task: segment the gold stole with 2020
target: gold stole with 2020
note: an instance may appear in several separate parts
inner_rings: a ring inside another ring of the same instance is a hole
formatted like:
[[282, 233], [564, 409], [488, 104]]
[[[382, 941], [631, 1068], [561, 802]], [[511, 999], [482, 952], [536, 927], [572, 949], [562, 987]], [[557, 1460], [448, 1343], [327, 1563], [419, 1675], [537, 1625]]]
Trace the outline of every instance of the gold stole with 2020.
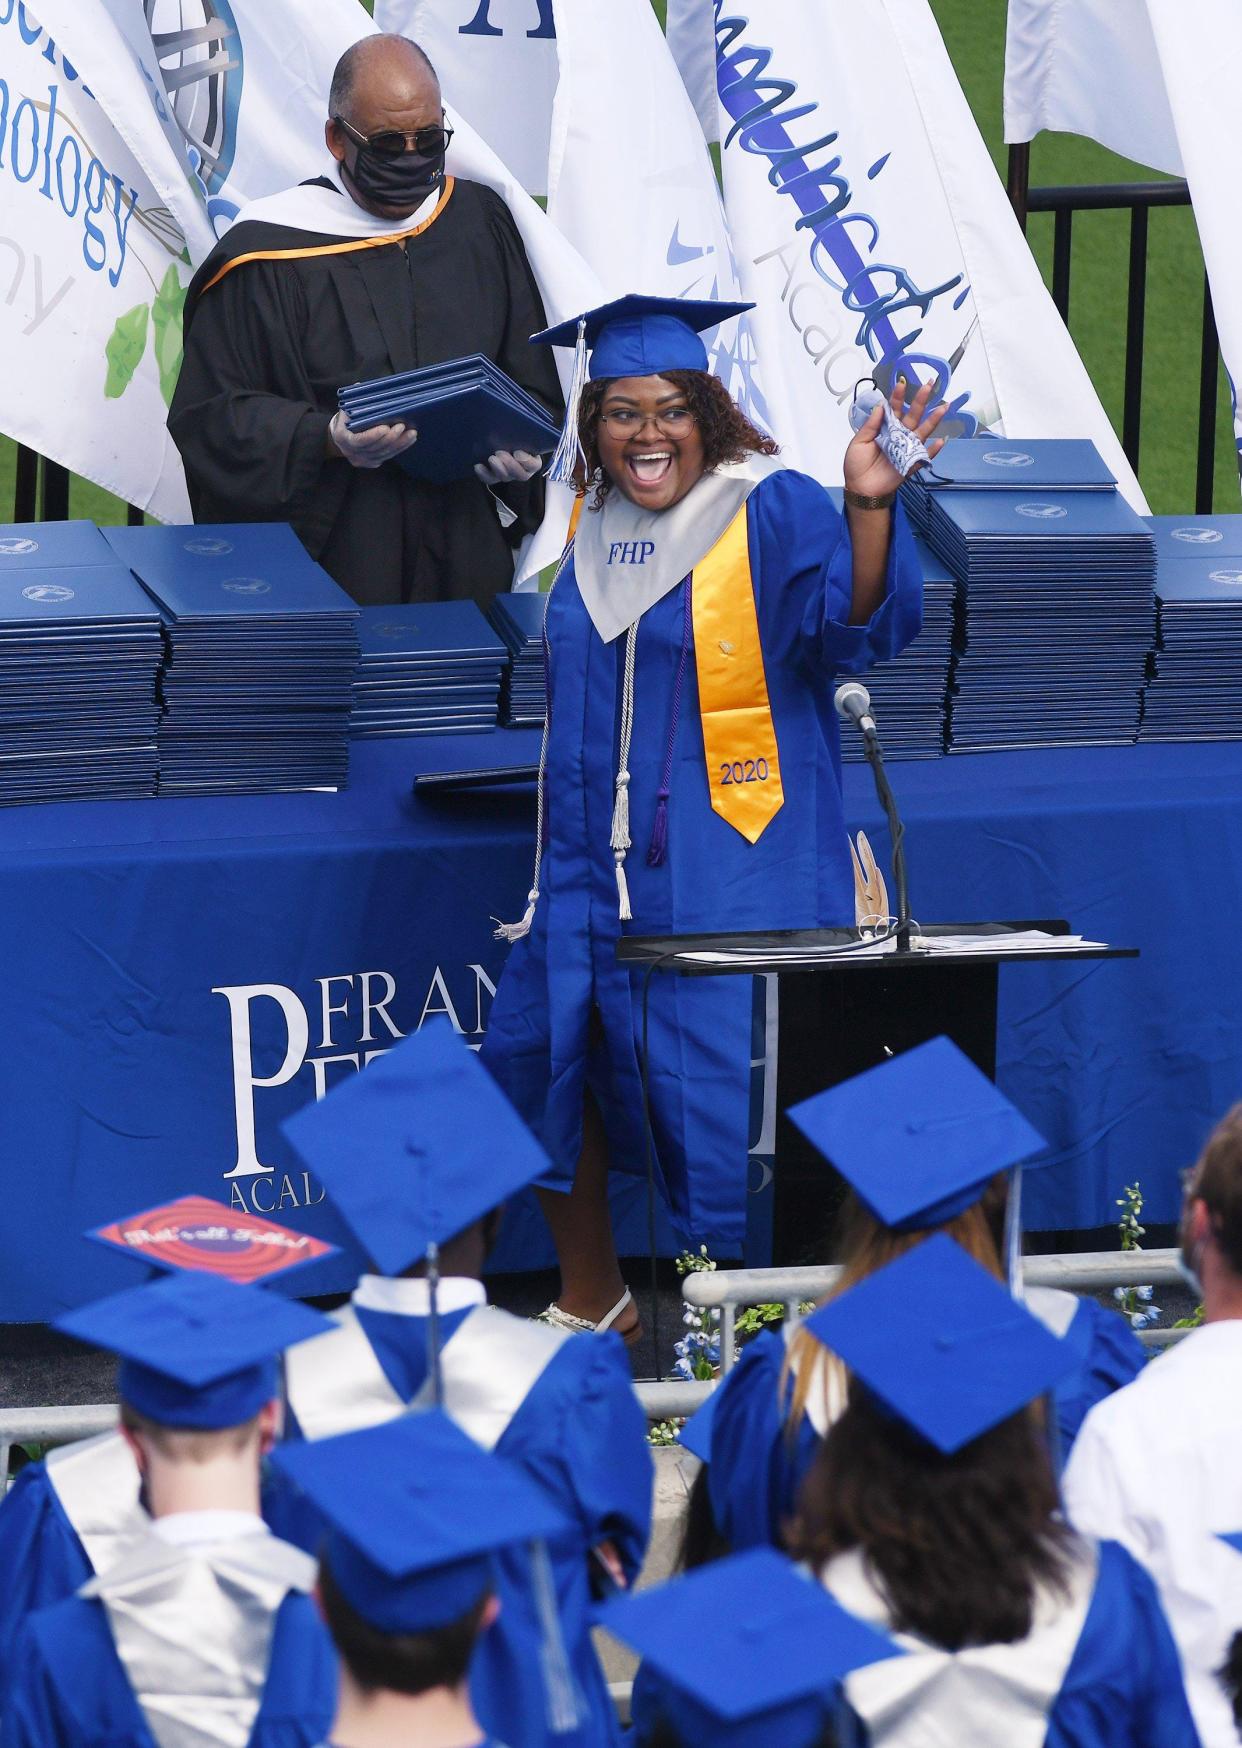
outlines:
[[777, 742], [768, 693], [749, 556], [746, 505], [742, 506], [726, 531], [694, 569], [692, 577], [692, 617], [700, 712], [708, 784], [713, 811], [754, 844], [784, 803]]

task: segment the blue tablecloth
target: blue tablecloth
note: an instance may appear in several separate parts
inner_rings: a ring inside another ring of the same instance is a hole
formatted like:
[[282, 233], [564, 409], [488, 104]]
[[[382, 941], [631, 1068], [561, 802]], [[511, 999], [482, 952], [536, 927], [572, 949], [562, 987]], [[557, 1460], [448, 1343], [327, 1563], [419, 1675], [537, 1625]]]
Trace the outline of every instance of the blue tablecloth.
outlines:
[[[56, 805], [0, 811], [0, 888], [4, 1013], [1, 1071], [5, 1172], [0, 1211], [0, 1320], [37, 1319], [136, 1277], [133, 1264], [79, 1238], [88, 1227], [190, 1191], [231, 1199], [339, 1241], [343, 1234], [316, 1186], [304, 1179], [276, 1130], [281, 1118], [432, 1014], [447, 1011], [469, 1038], [480, 1038], [504, 955], [488, 919], [520, 915], [529, 878], [533, 817], [530, 793], [489, 791], [432, 802], [410, 795], [413, 771], [534, 758], [537, 736], [506, 731], [498, 735], [356, 745], [351, 789], [331, 795]], [[1242, 948], [1232, 940], [1232, 908], [1242, 887], [1242, 749], [1208, 744], [959, 757], [891, 769], [906, 818], [914, 909], [922, 921], [1065, 916], [1083, 933], [1143, 949], [1141, 961], [1003, 970], [998, 1079], [1053, 1143], [1057, 1163], [1028, 1182], [1027, 1223], [1045, 1228], [1111, 1223], [1122, 1184], [1140, 1179], [1153, 1220], [1175, 1217], [1177, 1169], [1192, 1159], [1211, 1123], [1242, 1091]], [[866, 768], [847, 771], [850, 822], [885, 843]], [[519, 1214], [505, 1239], [507, 1265], [548, 1260], [537, 1221]], [[296, 1273], [289, 1289], [324, 1292], [349, 1283], [354, 1265], [338, 1261]]]

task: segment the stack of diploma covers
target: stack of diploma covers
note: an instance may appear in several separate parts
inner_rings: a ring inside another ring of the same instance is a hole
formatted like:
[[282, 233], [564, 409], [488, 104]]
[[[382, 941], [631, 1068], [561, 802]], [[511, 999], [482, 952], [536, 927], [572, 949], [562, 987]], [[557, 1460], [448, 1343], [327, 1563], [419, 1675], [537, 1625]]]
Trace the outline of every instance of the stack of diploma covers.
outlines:
[[488, 358], [478, 354], [339, 388], [337, 400], [351, 430], [360, 431], [380, 424], [401, 423], [416, 427], [419, 440], [396, 459], [415, 478], [441, 483], [470, 478], [474, 467], [497, 451], [549, 454], [559, 442], [560, 428], [545, 408]]
[[508, 661], [505, 646], [488, 625], [479, 607], [472, 600], [362, 608], [359, 617], [360, 662], [355, 683], [351, 732], [356, 738], [480, 732], [496, 728], [502, 674]]
[[1242, 739], [1242, 516], [1153, 519], [1158, 552], [1156, 589], [1158, 628], [1156, 648], [1151, 658], [1139, 739], [1161, 741]]
[[502, 689], [501, 716], [506, 726], [541, 726], [546, 712], [546, 678], [543, 643], [543, 624], [547, 596], [536, 591], [497, 595], [489, 610], [489, 617], [508, 649], [512, 660]]
[[156, 790], [157, 676], [162, 655], [159, 617], [149, 599], [91, 524], [80, 522], [0, 526], [0, 804], [76, 799], [150, 797]]
[[166, 647], [159, 732], [159, 792], [173, 796], [343, 788], [348, 779], [349, 720], [358, 650], [356, 605], [309, 556], [290, 528], [280, 523], [109, 529], [106, 537], [161, 609]]
[[[924, 541], [915, 537], [923, 578], [923, 623], [920, 633], [895, 661], [876, 665], [861, 676], [870, 693], [886, 758], [926, 758], [939, 756], [944, 750], [946, 696], [952, 650], [956, 585], [952, 574]], [[864, 757], [862, 738], [852, 734], [842, 737], [842, 757], [855, 763]]]
[[931, 545], [959, 582], [959, 613], [950, 708], [949, 745], [952, 751], [1130, 742], [1137, 734], [1144, 671], [1154, 632], [1155, 552], [1151, 530], [1123, 500], [1090, 442], [1049, 440], [1024, 442], [969, 439], [949, 442], [933, 464], [944, 485], [923, 469], [920, 485], [908, 489]]

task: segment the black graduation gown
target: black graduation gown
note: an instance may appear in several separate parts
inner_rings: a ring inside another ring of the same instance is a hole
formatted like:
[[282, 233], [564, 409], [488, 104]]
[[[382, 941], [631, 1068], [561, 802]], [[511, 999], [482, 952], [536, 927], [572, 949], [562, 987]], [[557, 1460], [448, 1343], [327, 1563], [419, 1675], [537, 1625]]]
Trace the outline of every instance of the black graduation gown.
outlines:
[[[167, 425], [183, 457], [195, 519], [200, 522], [288, 520], [313, 556], [363, 605], [468, 597], [485, 604], [512, 582], [514, 548], [543, 516], [542, 480], [497, 490], [518, 519], [505, 529], [489, 491], [474, 478], [445, 485], [414, 481], [395, 461], [370, 471], [324, 455], [325, 435], [341, 384], [483, 352], [559, 416], [562, 404], [552, 353], [527, 341], [546, 322], [541, 298], [515, 223], [500, 196], [481, 184], [456, 179], [432, 224], [400, 245], [338, 247], [343, 239], [245, 219], [232, 228], [197, 272], [185, 308], [185, 356]], [[276, 259], [244, 259], [275, 251]]]

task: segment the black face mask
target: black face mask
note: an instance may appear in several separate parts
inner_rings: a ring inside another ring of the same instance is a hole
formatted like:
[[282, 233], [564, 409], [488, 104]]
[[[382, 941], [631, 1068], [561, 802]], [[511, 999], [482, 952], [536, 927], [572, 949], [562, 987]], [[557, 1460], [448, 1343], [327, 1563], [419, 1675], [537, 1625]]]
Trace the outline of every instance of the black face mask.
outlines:
[[373, 204], [409, 213], [442, 184], [444, 176], [445, 152], [429, 158], [410, 152], [383, 154], [363, 144], [356, 147], [355, 163], [349, 174], [358, 194]]

